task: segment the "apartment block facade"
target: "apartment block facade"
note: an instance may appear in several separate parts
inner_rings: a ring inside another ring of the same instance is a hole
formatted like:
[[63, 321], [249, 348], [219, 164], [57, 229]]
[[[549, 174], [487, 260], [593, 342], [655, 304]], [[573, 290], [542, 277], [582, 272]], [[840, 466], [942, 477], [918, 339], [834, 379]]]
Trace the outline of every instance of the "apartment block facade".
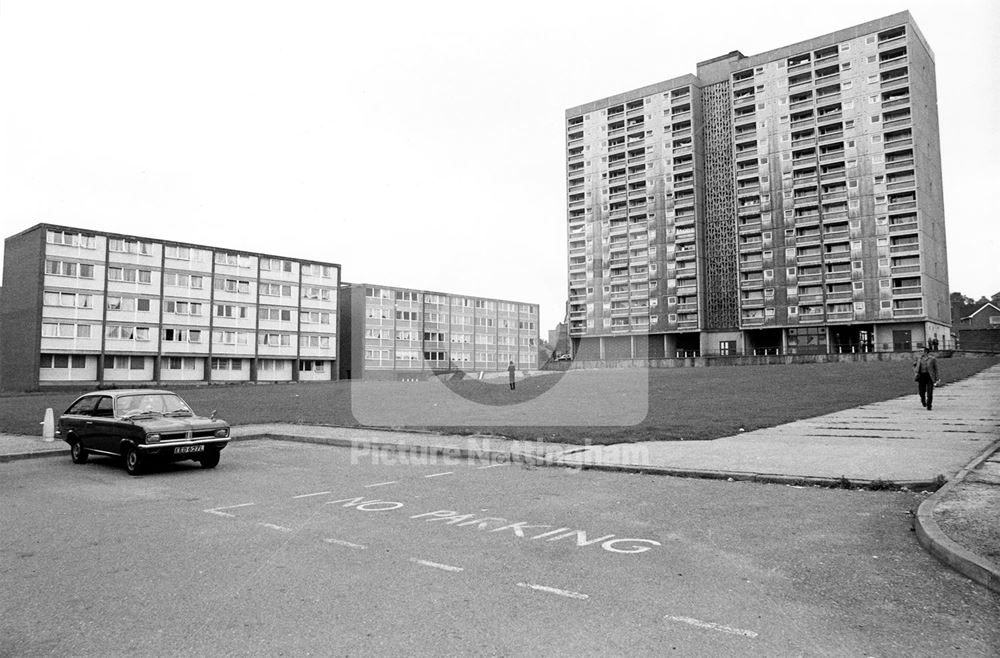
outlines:
[[380, 285], [345, 283], [342, 287], [343, 328], [341, 343], [340, 377], [344, 379], [397, 379], [423, 378], [434, 372], [455, 370], [472, 371], [505, 371], [512, 360], [520, 371], [537, 369], [540, 330], [538, 305], [519, 302]]
[[5, 240], [0, 383], [5, 390], [30, 390], [49, 385], [146, 385], [158, 383], [309, 381], [335, 379], [340, 265], [46, 224], [40, 224]]
[[904, 12], [750, 57], [737, 51], [698, 64], [696, 72], [566, 110], [569, 331], [578, 360], [706, 355], [773, 354], [907, 350], [949, 337], [950, 313], [934, 58], [910, 14]]

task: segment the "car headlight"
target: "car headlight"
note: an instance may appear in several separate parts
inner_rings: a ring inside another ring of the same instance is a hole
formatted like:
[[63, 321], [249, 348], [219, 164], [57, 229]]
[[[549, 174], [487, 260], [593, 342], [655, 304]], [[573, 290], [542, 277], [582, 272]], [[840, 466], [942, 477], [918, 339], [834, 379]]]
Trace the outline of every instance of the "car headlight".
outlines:
[[160, 441], [160, 434], [156, 433], [147, 434], [146, 441], [150, 443], [155, 443]]
[[215, 431], [214, 436], [217, 438], [227, 438], [229, 435], [229, 428], [223, 428]]

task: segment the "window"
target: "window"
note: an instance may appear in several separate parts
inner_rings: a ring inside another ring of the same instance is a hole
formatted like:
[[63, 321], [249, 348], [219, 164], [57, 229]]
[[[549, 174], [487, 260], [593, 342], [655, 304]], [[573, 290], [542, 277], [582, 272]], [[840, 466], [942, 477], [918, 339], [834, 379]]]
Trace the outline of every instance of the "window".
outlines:
[[331, 316], [329, 312], [309, 311], [300, 312], [300, 322], [304, 324], [330, 324]]
[[164, 285], [184, 288], [199, 289], [203, 289], [203, 277], [199, 275], [193, 275], [171, 272], [165, 272], [163, 276], [164, 280]]
[[304, 348], [323, 349], [330, 349], [330, 336], [308, 335], [300, 335], [299, 340], [300, 347]]
[[109, 267], [107, 271], [107, 277], [109, 281], [138, 282], [136, 283], [147, 284], [151, 283], [151, 271], [132, 268], [113, 267]]
[[230, 331], [222, 330], [215, 330], [212, 337], [213, 343], [229, 345], [249, 345], [249, 334], [245, 332]]
[[244, 319], [248, 317], [248, 312], [249, 308], [245, 306], [220, 304], [215, 304], [215, 316], [218, 317]]
[[216, 252], [214, 258], [215, 263], [223, 265], [235, 266], [242, 268], [249, 268], [253, 262], [248, 255], [220, 252]]
[[82, 308], [92, 308], [92, 295], [87, 294], [46, 291], [43, 294], [43, 304], [47, 306], [56, 306]]
[[146, 298], [123, 297], [113, 296], [108, 296], [106, 304], [107, 310], [120, 311], [131, 311], [148, 312], [150, 309], [150, 299]]
[[162, 361], [162, 367], [167, 370], [196, 370], [196, 359], [189, 357], [165, 357]]
[[104, 369], [116, 369], [121, 370], [125, 369], [138, 370], [144, 369], [145, 365], [145, 357], [137, 356], [122, 356], [104, 355]]
[[86, 356], [82, 355], [52, 354], [40, 354], [40, 368], [49, 369], [57, 368], [58, 369], [64, 369], [68, 368], [79, 369], [86, 367]]
[[94, 266], [91, 264], [62, 261], [46, 260], [45, 274], [77, 278], [90, 279], [94, 279]]
[[180, 329], [172, 328], [164, 328], [162, 334], [163, 340], [170, 342], [180, 342], [201, 343], [201, 330]]
[[259, 310], [259, 320], [282, 321], [291, 321], [291, 309], [284, 309], [272, 307], [261, 307]]
[[168, 300], [164, 302], [164, 312], [182, 315], [200, 316], [202, 313], [202, 304], [194, 302], [187, 302]]
[[291, 346], [291, 334], [267, 333], [262, 333], [258, 335], [258, 344], [276, 347], [286, 347]]
[[108, 249], [113, 252], [128, 253], [136, 253], [144, 255], [153, 255], [152, 243], [143, 241], [123, 239], [121, 238], [109, 238], [108, 243]]
[[81, 234], [62, 231], [51, 231], [47, 231], [46, 238], [47, 243], [52, 244], [85, 248], [90, 249], [96, 249], [96, 243], [95, 237]]
[[149, 341], [149, 327], [140, 327], [111, 325], [106, 327], [105, 337], [111, 339], [129, 340], [142, 341]]
[[243, 368], [243, 359], [223, 358], [212, 358], [211, 363], [211, 370], [228, 370], [241, 371]]
[[232, 279], [217, 277], [214, 280], [214, 289], [218, 291], [222, 291], [230, 293], [243, 294], [250, 294], [250, 282], [247, 280]]
[[326, 301], [331, 301], [332, 297], [331, 290], [327, 288], [313, 287], [304, 287], [302, 291], [302, 297], [305, 299], [310, 299]]
[[91, 335], [91, 325], [81, 324], [46, 322], [42, 324], [42, 336], [52, 338], [89, 338]]

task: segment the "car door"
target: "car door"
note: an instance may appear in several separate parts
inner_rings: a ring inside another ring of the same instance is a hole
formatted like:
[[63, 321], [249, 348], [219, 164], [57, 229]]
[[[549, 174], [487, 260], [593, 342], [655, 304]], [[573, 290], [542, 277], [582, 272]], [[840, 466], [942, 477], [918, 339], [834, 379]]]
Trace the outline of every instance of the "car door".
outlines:
[[83, 396], [76, 401], [65, 411], [60, 420], [61, 430], [65, 435], [72, 435], [86, 448], [95, 448], [92, 439], [93, 419], [92, 412], [98, 401], [98, 396]]
[[109, 396], [103, 394], [98, 400], [92, 413], [90, 435], [93, 449], [116, 453], [118, 452], [117, 429], [118, 422], [114, 416], [113, 399]]

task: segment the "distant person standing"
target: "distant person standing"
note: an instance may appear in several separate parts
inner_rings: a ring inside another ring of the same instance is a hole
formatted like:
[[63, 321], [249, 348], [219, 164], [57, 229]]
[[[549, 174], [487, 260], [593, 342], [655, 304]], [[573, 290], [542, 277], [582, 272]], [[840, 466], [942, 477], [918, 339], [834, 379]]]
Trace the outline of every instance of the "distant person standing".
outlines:
[[507, 370], [509, 374], [509, 386], [510, 390], [515, 390], [516, 385], [515, 380], [516, 367], [512, 359], [509, 363]]
[[918, 390], [922, 405], [928, 410], [932, 409], [934, 387], [939, 381], [939, 376], [936, 358], [932, 354], [929, 346], [925, 346], [922, 353], [913, 364], [914, 374], [914, 378], [918, 385]]

